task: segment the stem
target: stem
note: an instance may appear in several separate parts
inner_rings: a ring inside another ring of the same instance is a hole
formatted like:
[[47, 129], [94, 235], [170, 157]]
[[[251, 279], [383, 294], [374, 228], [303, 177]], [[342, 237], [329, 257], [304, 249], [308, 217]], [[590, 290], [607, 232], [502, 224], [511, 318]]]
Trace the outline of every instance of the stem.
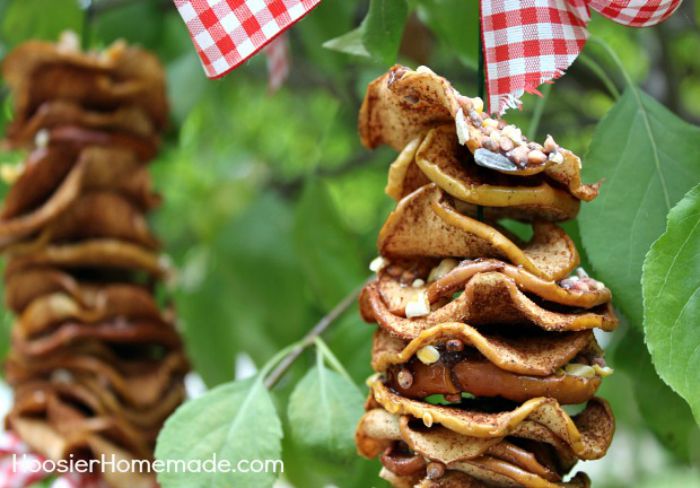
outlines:
[[621, 60], [617, 54], [604, 40], [600, 38], [595, 36], [591, 36], [589, 40], [597, 44], [602, 47], [607, 54], [617, 67], [622, 74], [628, 87], [635, 89], [634, 83], [630, 76], [626, 70]]
[[596, 75], [613, 97], [613, 98], [617, 99], [620, 97], [620, 93], [615, 84], [602, 67], [592, 58], [582, 53], [579, 57], [580, 62], [586, 66], [592, 73]]
[[485, 101], [485, 80], [484, 57], [483, 51], [482, 32], [482, 27], [480, 19], [479, 21], [479, 28], [477, 29], [478, 39], [477, 41], [478, 45], [478, 69], [477, 73], [478, 87], [478, 94], [481, 99]]
[[534, 108], [533, 113], [528, 132], [528, 139], [533, 140], [536, 138], [540, 123], [544, 110], [546, 104], [552, 89], [552, 84], [545, 84], [542, 88], [542, 97], [539, 97]]
[[320, 319], [310, 331], [306, 334], [302, 340], [288, 347], [287, 353], [277, 366], [267, 377], [264, 382], [265, 386], [270, 389], [276, 385], [293, 364], [301, 355], [306, 348], [315, 343], [316, 339], [329, 328], [329, 326], [347, 310], [356, 300], [362, 287], [358, 287], [352, 291], [335, 306], [330, 312]]
[[[480, 19], [479, 22], [479, 28], [477, 29], [478, 37], [478, 69], [477, 73], [478, 89], [478, 95], [486, 105], [488, 107], [488, 101], [485, 97], [486, 93], [485, 86], [485, 77], [484, 60], [482, 36], [482, 27]], [[479, 221], [484, 221], [484, 207], [480, 205], [476, 205], [476, 219]]]
[[316, 337], [314, 342], [318, 351], [326, 360], [333, 369], [347, 380], [353, 384], [353, 381], [349, 374], [322, 338]]
[[93, 0], [82, 0], [82, 7], [84, 12], [82, 29], [81, 42], [83, 50], [88, 50], [91, 44], [92, 24], [95, 14], [95, 4]]
[[276, 365], [291, 352], [294, 348], [298, 347], [299, 343], [300, 342], [296, 342], [285, 347], [279, 351], [269, 360], [263, 366], [258, 374], [259, 378], [265, 378], [273, 367]]

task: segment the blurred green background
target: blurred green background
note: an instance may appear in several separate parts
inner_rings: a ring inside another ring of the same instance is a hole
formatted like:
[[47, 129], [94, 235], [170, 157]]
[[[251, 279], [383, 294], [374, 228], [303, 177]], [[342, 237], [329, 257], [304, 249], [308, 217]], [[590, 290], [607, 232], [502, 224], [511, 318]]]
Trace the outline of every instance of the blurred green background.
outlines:
[[[25, 39], [36, 38], [54, 39], [67, 27], [87, 36], [96, 49], [120, 37], [156, 52], [166, 68], [173, 117], [161, 153], [152, 166], [155, 182], [165, 201], [152, 220], [180, 273], [171, 287], [190, 355], [199, 376], [210, 386], [231, 380], [264, 363], [280, 348], [298, 339], [327, 311], [368, 276], [367, 264], [376, 254], [375, 237], [393, 203], [383, 192], [387, 169], [395, 154], [385, 148], [370, 153], [360, 146], [356, 128], [357, 112], [367, 83], [388, 68], [375, 58], [353, 56], [322, 47], [325, 41], [345, 34], [360, 23], [368, 9], [367, 1], [327, 0], [289, 31], [292, 67], [289, 79], [280, 91], [269, 93], [265, 57], [259, 56], [221, 80], [207, 81], [183, 23], [170, 0], [100, 1], [94, 18], [88, 23], [76, 0], [0, 0], [0, 56]], [[692, 423], [687, 426], [687, 439], [665, 437], [657, 425], [676, 414], [664, 404], [655, 404], [653, 387], [644, 381], [655, 372], [636, 360], [646, 354], [638, 333], [623, 327], [606, 340], [612, 352], [625, 336], [624, 352], [612, 355], [617, 372], [604, 383], [601, 394], [611, 400], [618, 419], [618, 433], [608, 458], [580, 466], [590, 472], [596, 487], [651, 486], [693, 486], [698, 477], [691, 465], [700, 459], [700, 436]], [[693, 0], [686, 0], [676, 15], [660, 26], [640, 30], [626, 28], [594, 14], [590, 31], [614, 49], [637, 84], [681, 118], [696, 124], [700, 122], [700, 11]], [[539, 137], [552, 133], [562, 145], [584, 155], [595, 127], [615, 102], [613, 92], [625, 86], [619, 71], [601, 49], [591, 43], [565, 77], [545, 91], [545, 97], [524, 96], [522, 112], [511, 111], [506, 118]], [[420, 0], [406, 22], [397, 60], [412, 67], [423, 63], [450, 79], [463, 94], [477, 94], [476, 2], [472, 0]], [[381, 486], [375, 475], [379, 465], [351, 457], [313, 453], [284, 437], [285, 481], [297, 487], [334, 486]], [[361, 322], [355, 306], [337, 322], [324, 338], [359, 385], [368, 376], [371, 327]], [[282, 405], [294, 384], [314, 361], [311, 353], [300, 360], [278, 386], [276, 398]], [[1, 126], [11, 117], [8, 93], [4, 88]], [[6, 350], [9, 321], [6, 313], [1, 349]], [[1, 163], [13, 163], [19, 155], [3, 153]], [[641, 390], [649, 397], [646, 405], [633, 392]], [[567, 228], [577, 233], [576, 223]]]

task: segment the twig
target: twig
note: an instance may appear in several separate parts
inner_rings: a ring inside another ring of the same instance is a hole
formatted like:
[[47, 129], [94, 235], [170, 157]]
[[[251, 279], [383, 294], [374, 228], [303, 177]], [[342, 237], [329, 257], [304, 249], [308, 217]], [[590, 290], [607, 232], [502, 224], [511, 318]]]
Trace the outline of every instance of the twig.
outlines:
[[578, 59], [582, 64], [588, 68], [593, 74], [595, 74], [615, 100], [620, 97], [620, 93], [617, 87], [610, 77], [600, 65], [592, 58], [585, 54], [581, 54]]
[[90, 46], [92, 39], [91, 40], [92, 28], [92, 24], [96, 12], [95, 8], [95, 4], [93, 0], [82, 0], [81, 3], [83, 11], [83, 21], [81, 41], [83, 50], [87, 50]]
[[265, 386], [270, 389], [278, 382], [292, 365], [301, 355], [306, 348], [315, 343], [316, 338], [323, 334], [333, 322], [337, 319], [354, 303], [358, 296], [361, 289], [361, 286], [351, 292], [333, 308], [330, 312], [320, 319], [316, 325], [308, 332], [295, 348], [294, 348], [284, 357], [270, 374], [266, 378], [264, 382]]
[[542, 89], [542, 96], [537, 100], [529, 127], [527, 136], [530, 140], [534, 140], [537, 135], [541, 119], [544, 112], [544, 109], [552, 89], [552, 84], [546, 84]]

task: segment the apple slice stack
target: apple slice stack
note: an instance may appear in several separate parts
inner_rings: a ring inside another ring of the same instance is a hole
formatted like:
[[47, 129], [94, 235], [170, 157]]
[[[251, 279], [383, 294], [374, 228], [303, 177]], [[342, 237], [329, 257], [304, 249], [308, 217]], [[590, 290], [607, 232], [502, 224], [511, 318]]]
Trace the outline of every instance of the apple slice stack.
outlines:
[[360, 135], [368, 149], [385, 143], [400, 153], [390, 168], [386, 192], [398, 202], [382, 228], [378, 242], [380, 256], [370, 266], [378, 276], [363, 289], [359, 302], [364, 319], [379, 326], [374, 338], [371, 366], [378, 373], [369, 380], [370, 396], [356, 434], [358, 450], [364, 457], [380, 457], [383, 467], [381, 475], [397, 487], [526, 487], [589, 486], [585, 473], [568, 476], [577, 461], [597, 459], [605, 455], [614, 434], [614, 418], [606, 401], [594, 396], [603, 378], [611, 373], [592, 330], [611, 331], [617, 326], [608, 289], [581, 270], [575, 244], [556, 223], [576, 217], [581, 201], [590, 201], [598, 194], [598, 186], [581, 183], [579, 158], [548, 137], [542, 145], [527, 140], [519, 128], [484, 114], [481, 99], [461, 96], [447, 81], [423, 66], [415, 71], [397, 65], [370, 84], [360, 114]]
[[[148, 226], [147, 215], [160, 201], [152, 189], [147, 163], [156, 153], [168, 116], [163, 69], [152, 54], [119, 42], [100, 52], [81, 52], [74, 36], [67, 34], [56, 44], [30, 40], [7, 55], [2, 68], [14, 101], [14, 118], [7, 130], [7, 144], [30, 152], [20, 167], [4, 167], [3, 176], [12, 183], [0, 214], [0, 246], [7, 259], [5, 270], [5, 300], [16, 316], [5, 374], [15, 393], [14, 404], [5, 422], [36, 453], [56, 461], [81, 458], [114, 460], [151, 459], [157, 434], [168, 415], [185, 399], [183, 379], [189, 368], [171, 310], [159, 303], [156, 293], [168, 270], [159, 255], [160, 245]], [[152, 487], [156, 481], [150, 473], [105, 471], [103, 480], [115, 487]]]

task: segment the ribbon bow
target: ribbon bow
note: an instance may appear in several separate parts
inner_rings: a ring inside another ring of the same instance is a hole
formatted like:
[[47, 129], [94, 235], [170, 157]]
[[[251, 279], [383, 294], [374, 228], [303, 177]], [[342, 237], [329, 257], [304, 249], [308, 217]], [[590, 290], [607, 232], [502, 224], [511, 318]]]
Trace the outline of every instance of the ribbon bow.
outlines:
[[[653, 25], [667, 19], [678, 7], [682, 0], [481, 0], [481, 17], [486, 84], [490, 111], [503, 112], [506, 108], [519, 106], [519, 98], [524, 92], [537, 93], [538, 86], [561, 76], [582, 50], [588, 35], [586, 27], [590, 19], [590, 8], [615, 21], [625, 25], [639, 27]], [[207, 75], [212, 78], [220, 77], [248, 59], [314, 8], [322, 0], [173, 0], [189, 30]]]
[[586, 27], [590, 19], [589, 7], [614, 21], [627, 26], [642, 27], [654, 25], [665, 20], [679, 7], [681, 0], [506, 0], [482, 0], [481, 5], [481, 15], [485, 72], [489, 111], [502, 113], [506, 108], [519, 106], [519, 99], [525, 92], [537, 93], [537, 86], [562, 76], [584, 47], [588, 34]]

